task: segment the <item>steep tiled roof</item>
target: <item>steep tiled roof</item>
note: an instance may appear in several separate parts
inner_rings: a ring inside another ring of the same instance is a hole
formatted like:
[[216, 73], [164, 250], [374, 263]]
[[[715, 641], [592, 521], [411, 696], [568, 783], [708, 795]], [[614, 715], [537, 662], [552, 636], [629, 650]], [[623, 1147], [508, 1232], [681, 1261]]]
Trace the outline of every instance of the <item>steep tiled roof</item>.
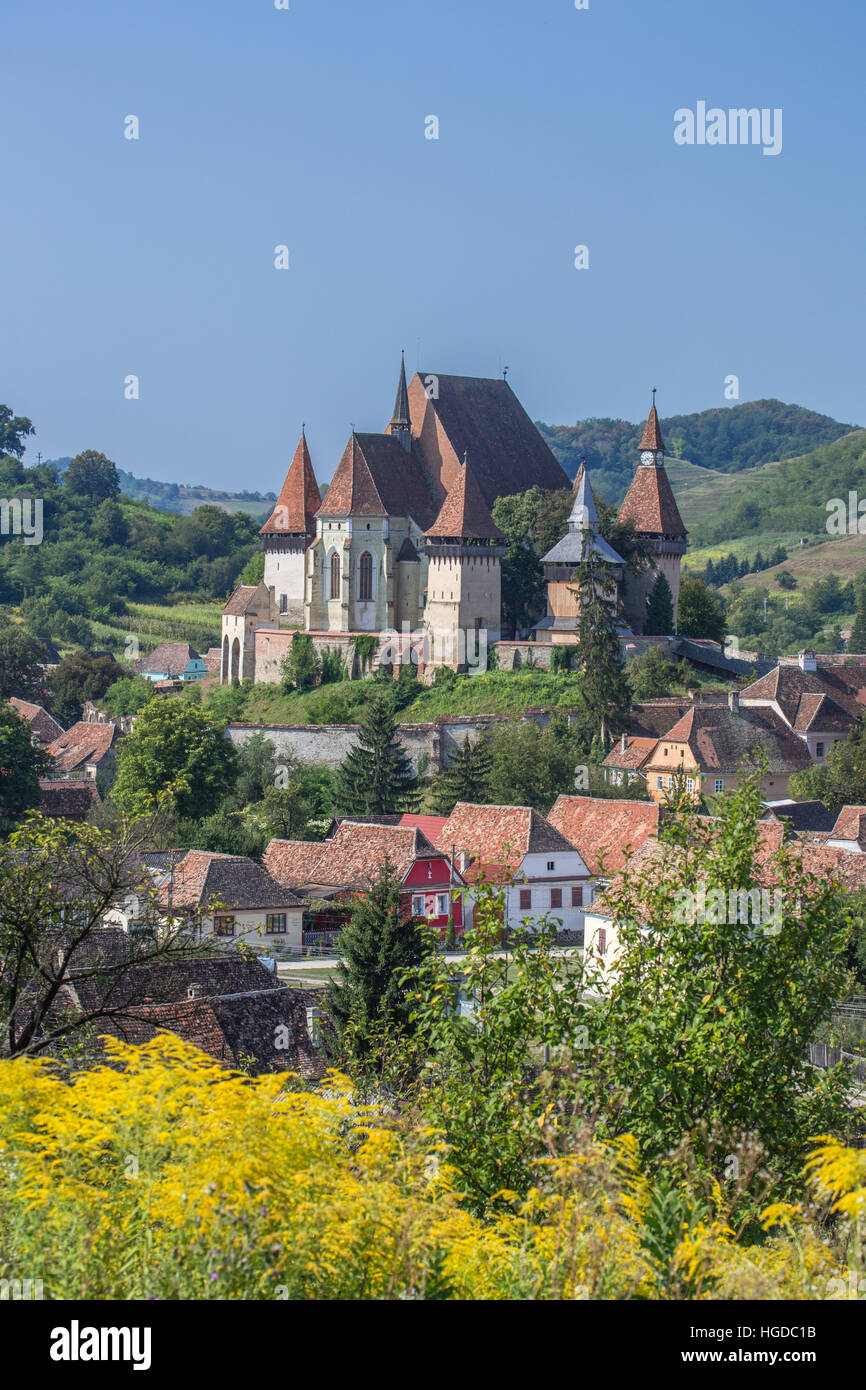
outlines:
[[346, 819], [341, 821], [331, 839], [323, 843], [324, 852], [313, 870], [315, 884], [323, 887], [340, 888], [361, 887], [381, 872], [387, 859], [398, 876], [403, 879], [417, 858], [444, 860], [448, 853], [437, 850], [420, 830], [410, 826], [379, 825]]
[[741, 691], [741, 703], [760, 702], [776, 702], [788, 725], [804, 732], [811, 728], [822, 730], [850, 730], [863, 711], [862, 705], [844, 680], [840, 668], [805, 671], [798, 666], [779, 665]]
[[264, 866], [274, 879], [286, 888], [298, 888], [315, 881], [315, 869], [325, 850], [325, 844], [321, 842], [312, 842], [272, 839], [269, 843], [262, 857]]
[[316, 531], [315, 514], [321, 504], [321, 497], [313, 469], [305, 436], [303, 432], [272, 514], [259, 533], [263, 535], [299, 534], [313, 537]]
[[150, 655], [135, 662], [134, 669], [141, 674], [149, 673], [162, 674], [169, 678], [178, 677], [186, 671], [191, 662], [201, 659], [199, 653], [186, 642], [166, 642], [158, 645]]
[[866, 806], [852, 805], [845, 805], [842, 809], [832, 827], [831, 838], [835, 839], [858, 840], [862, 838], [866, 839]]
[[[770, 772], [787, 773], [803, 771], [812, 765], [808, 751], [803, 742], [787, 730], [780, 718], [770, 709], [742, 708], [736, 714], [725, 705], [700, 705], [694, 707], [668, 731], [661, 741], [687, 744], [700, 770], [735, 773], [750, 759], [760, 745], [764, 748]], [[657, 751], [648, 764], [653, 770], [664, 767], [671, 772], [668, 761]]]
[[637, 532], [657, 536], [684, 538], [687, 534], [665, 468], [639, 465], [619, 512], [619, 522], [632, 521]]
[[633, 704], [628, 718], [629, 734], [636, 737], [657, 739], [663, 737], [692, 707], [692, 701], [685, 699], [659, 699]]
[[405, 365], [405, 358], [401, 356], [401, 366], [394, 409], [390, 423], [392, 427], [409, 427], [411, 423]]
[[221, 612], [226, 615], [242, 616], [248, 612], [259, 613], [258, 596], [262, 585], [239, 585], [232, 594]]
[[[499, 496], [525, 491], [534, 484], [547, 491], [568, 487], [570, 481], [506, 381], [418, 372], [409, 385], [409, 401], [412, 413], [413, 431], [417, 433], [427, 413], [432, 412], [450, 451], [449, 468], [468, 452], [479, 488], [489, 508]], [[435, 478], [442, 472], [442, 441], [434, 446], [432, 430], [422, 432], [427, 467]], [[450, 470], [442, 477], [446, 488], [453, 479]], [[426, 383], [435, 380], [436, 391], [429, 391]]]
[[205, 909], [210, 906], [251, 910], [300, 906], [300, 900], [273, 878], [268, 871], [247, 857], [194, 850], [189, 850], [175, 870], [173, 885], [164, 882], [159, 891], [159, 903], [166, 907], [170, 896], [172, 908]]
[[32, 732], [42, 743], [49, 743], [61, 736], [64, 731], [62, 726], [41, 706], [11, 696], [8, 703], [30, 724]]
[[615, 769], [628, 770], [637, 770], [641, 769], [652, 753], [658, 740], [653, 737], [632, 737], [626, 736], [626, 747], [623, 752], [621, 742], [617, 742], [614, 747], [604, 760], [603, 766]]
[[66, 774], [93, 764], [98, 765], [110, 752], [121, 735], [115, 725], [110, 723], [91, 723], [80, 721], [46, 747], [47, 751], [54, 761], [58, 772]]
[[663, 817], [663, 808], [651, 802], [559, 795], [548, 816], [548, 821], [577, 848], [591, 873], [595, 875], [621, 870], [630, 854], [639, 849], [648, 839], [656, 837]]
[[467, 461], [462, 466], [433, 524], [426, 532], [429, 537], [481, 539], [505, 542], [504, 535], [494, 522], [474, 476], [471, 464]]
[[452, 846], [470, 856], [471, 860], [482, 868], [502, 867], [515, 871], [528, 853], [574, 853], [575, 846], [537, 811], [530, 807], [506, 805], [482, 805], [458, 802], [437, 836], [436, 845], [449, 853]]
[[39, 813], [50, 818], [84, 818], [99, 800], [96, 784], [89, 777], [69, 780], [39, 779], [40, 792]]
[[427, 525], [435, 511], [434, 501], [418, 459], [413, 451], [407, 452], [395, 436], [369, 433], [353, 433], [345, 449], [331, 483], [317, 514], [322, 517], [365, 516], [409, 516], [422, 528]]
[[399, 825], [418, 828], [431, 843], [435, 844], [439, 834], [444, 827], [448, 818], [444, 816], [406, 813], [400, 816]]
[[640, 449], [650, 449], [664, 452], [665, 448], [662, 437], [659, 419], [655, 404], [652, 404], [639, 446]]

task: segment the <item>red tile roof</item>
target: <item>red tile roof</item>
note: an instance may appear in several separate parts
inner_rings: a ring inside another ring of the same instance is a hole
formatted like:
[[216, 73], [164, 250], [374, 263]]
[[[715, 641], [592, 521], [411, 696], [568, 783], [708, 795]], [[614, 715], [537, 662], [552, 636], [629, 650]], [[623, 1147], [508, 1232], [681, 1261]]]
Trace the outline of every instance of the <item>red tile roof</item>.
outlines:
[[830, 838], [852, 840], [866, 840], [866, 806], [852, 805], [844, 805], [830, 833]]
[[653, 737], [638, 737], [626, 736], [626, 750], [622, 750], [621, 743], [617, 742], [612, 750], [604, 760], [603, 766], [610, 768], [635, 771], [640, 770], [649, 758], [656, 746], [658, 740]]
[[259, 590], [263, 589], [264, 585], [239, 585], [232, 594], [221, 612], [225, 615], [241, 616], [249, 612], [261, 616], [261, 606], [258, 600], [260, 597], [264, 602], [264, 596], [259, 594]]
[[313, 869], [313, 882], [316, 886], [338, 888], [362, 887], [381, 872], [387, 859], [399, 878], [404, 878], [417, 859], [429, 859], [447, 862], [447, 851], [437, 849], [418, 828], [409, 826], [372, 824], [343, 819], [331, 839], [323, 843], [324, 852]]
[[33, 732], [41, 742], [48, 743], [60, 737], [64, 731], [62, 727], [42, 706], [13, 697], [8, 702], [30, 725]]
[[244, 910], [297, 907], [302, 903], [290, 891], [275, 880], [267, 870], [246, 857], [195, 850], [189, 850], [174, 871], [173, 882], [163, 882], [157, 898], [161, 906], [167, 907], [170, 900], [172, 908], [206, 910], [210, 907]]
[[452, 846], [470, 856], [471, 860], [482, 869], [501, 868], [516, 871], [528, 853], [574, 853], [575, 845], [533, 808], [508, 805], [482, 805], [458, 802], [436, 838], [436, 844], [440, 849], [450, 852]]
[[315, 869], [325, 850], [325, 843], [275, 839], [270, 841], [262, 857], [264, 866], [271, 875], [286, 888], [298, 888], [315, 881]]
[[646, 841], [656, 837], [664, 814], [663, 808], [652, 802], [560, 795], [555, 802], [548, 816], [548, 821], [577, 848], [592, 875], [605, 874], [621, 870], [629, 856], [643, 846]]
[[39, 779], [40, 792], [39, 813], [50, 818], [66, 818], [83, 819], [100, 800], [94, 780], [87, 778], [76, 779]]
[[[764, 749], [770, 771], [783, 774], [804, 771], [812, 765], [806, 744], [787, 729], [784, 723], [771, 709], [751, 707], [734, 712], [724, 705], [696, 705], [672, 727], [660, 741], [686, 744], [700, 770], [735, 773], [752, 757], [759, 745]], [[672, 769], [658, 751], [646, 766], [652, 769]]]
[[169, 679], [180, 677], [188, 668], [193, 661], [201, 660], [200, 655], [188, 642], [165, 642], [157, 645], [150, 655], [134, 662], [134, 670], [141, 674], [149, 673], [163, 675]]
[[321, 497], [313, 469], [305, 436], [303, 432], [272, 514], [260, 531], [260, 535], [287, 534], [314, 536], [316, 532], [315, 514], [321, 504]]
[[69, 773], [93, 765], [98, 766], [111, 752], [115, 744], [122, 735], [113, 723], [91, 723], [80, 721], [47, 746], [47, 752], [53, 758], [58, 772]]
[[402, 814], [398, 823], [402, 826], [409, 826], [419, 829], [432, 844], [436, 843], [437, 838], [447, 821], [448, 817], [422, 814], [407, 814]]
[[430, 537], [482, 539], [505, 542], [504, 534], [494, 523], [473, 473], [471, 464], [467, 461], [463, 465], [444, 502], [435, 521], [425, 534]]
[[418, 458], [413, 451], [407, 452], [396, 436], [352, 433], [317, 515], [324, 517], [370, 516], [410, 517], [421, 527], [427, 526], [435, 512], [433, 497]]
[[636, 470], [631, 484], [617, 516], [620, 522], [631, 521], [638, 533], [681, 539], [687, 535], [665, 468], [639, 465]]
[[741, 690], [741, 703], [775, 702], [789, 726], [804, 732], [811, 728], [819, 730], [846, 730], [852, 728], [863, 711], [861, 702], [837, 669], [805, 671], [798, 666], [780, 665]]
[[665, 452], [665, 448], [662, 437], [659, 419], [656, 408], [653, 403], [644, 429], [639, 448]]

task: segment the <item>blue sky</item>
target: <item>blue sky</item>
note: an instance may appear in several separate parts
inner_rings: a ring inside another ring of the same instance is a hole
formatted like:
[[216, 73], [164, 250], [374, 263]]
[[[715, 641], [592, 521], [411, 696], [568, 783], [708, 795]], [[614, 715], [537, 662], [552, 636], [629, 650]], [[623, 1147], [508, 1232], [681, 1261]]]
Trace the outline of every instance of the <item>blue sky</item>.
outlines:
[[[272, 0], [6, 1], [3, 20], [4, 92], [1, 144], [7, 198], [0, 233], [3, 278], [0, 398], [38, 427], [28, 458], [99, 448], [135, 474], [233, 489], [277, 489], [305, 420], [316, 472], [328, 480], [350, 429], [383, 429], [393, 402], [401, 346], [409, 369], [496, 377], [503, 367], [531, 417], [558, 424], [606, 414], [635, 420], [646, 413], [652, 384], [663, 416], [725, 404], [724, 378], [737, 374], [742, 400], [773, 396], [863, 424], [864, 51], [866, 12], [861, 0], [661, 0], [593, 0], [581, 12], [568, 0], [295, 0], [278, 12]], [[678, 146], [673, 139], [675, 110], [708, 105], [783, 109], [783, 152], [768, 158], [758, 146]], [[140, 118], [140, 140], [124, 139], [125, 116]], [[290, 269], [274, 269], [274, 247], [289, 246]], [[575, 245], [589, 247], [589, 269], [574, 269]], [[124, 399], [124, 379], [139, 376], [140, 399]], [[439, 140], [425, 139], [425, 117], [439, 117]]]

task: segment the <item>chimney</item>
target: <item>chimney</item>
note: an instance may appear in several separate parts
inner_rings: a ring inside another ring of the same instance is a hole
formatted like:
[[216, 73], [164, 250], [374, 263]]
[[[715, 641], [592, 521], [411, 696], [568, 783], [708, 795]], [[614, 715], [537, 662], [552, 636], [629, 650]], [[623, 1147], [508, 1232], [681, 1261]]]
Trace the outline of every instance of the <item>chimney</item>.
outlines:
[[729, 708], [732, 713], [738, 713], [740, 696], [738, 690], [731, 690], [728, 694], [728, 702]]
[[628, 742], [626, 733], [622, 733], [621, 738], [620, 751], [623, 755], [627, 752]]
[[809, 649], [803, 649], [798, 654], [798, 664], [801, 670], [814, 672], [817, 666], [816, 655], [814, 651]]
[[188, 985], [187, 994], [187, 999], [192, 1000], [197, 999], [202, 997], [203, 993], [202, 985], [199, 983], [192, 983]]

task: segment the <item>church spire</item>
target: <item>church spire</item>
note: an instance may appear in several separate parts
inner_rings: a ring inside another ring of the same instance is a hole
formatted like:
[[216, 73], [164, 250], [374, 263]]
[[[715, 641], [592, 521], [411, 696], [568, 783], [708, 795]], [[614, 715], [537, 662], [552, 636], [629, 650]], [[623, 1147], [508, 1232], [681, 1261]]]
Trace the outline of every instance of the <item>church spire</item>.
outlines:
[[389, 433], [399, 438], [404, 448], [408, 450], [411, 444], [411, 425], [409, 409], [408, 391], [405, 367], [405, 355], [401, 352], [401, 365], [394, 411], [388, 429]]
[[663, 466], [665, 448], [661, 432], [659, 419], [655, 404], [656, 388], [652, 388], [652, 404], [640, 443], [639, 448], [641, 452], [641, 463], [650, 465]]

